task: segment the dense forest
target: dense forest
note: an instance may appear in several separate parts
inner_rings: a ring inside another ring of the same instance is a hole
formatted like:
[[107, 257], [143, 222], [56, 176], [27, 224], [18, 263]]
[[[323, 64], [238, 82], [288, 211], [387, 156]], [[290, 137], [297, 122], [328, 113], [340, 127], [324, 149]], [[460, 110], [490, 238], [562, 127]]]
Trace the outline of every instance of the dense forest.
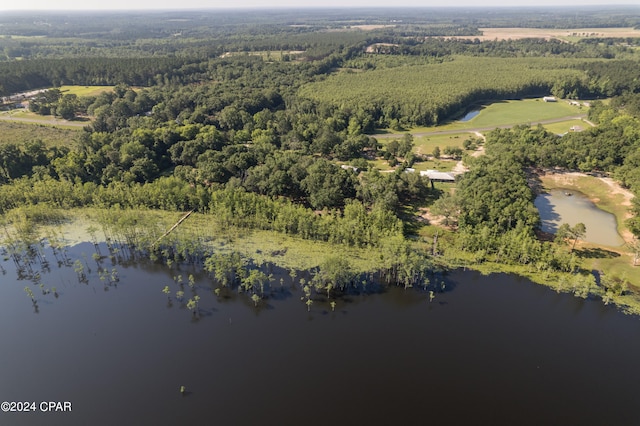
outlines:
[[[455, 223], [456, 232], [443, 241], [440, 251], [473, 253], [477, 262], [485, 259], [530, 266], [540, 271], [577, 272], [580, 260], [560, 241], [542, 241], [537, 233], [540, 221], [526, 171], [542, 167], [609, 173], [636, 194], [640, 189], [640, 89], [637, 39], [586, 39], [575, 42], [539, 39], [481, 41], [453, 36], [480, 36], [482, 26], [526, 25], [543, 28], [587, 26], [632, 28], [640, 23], [640, 10], [585, 9], [581, 12], [560, 10], [529, 15], [504, 9], [466, 14], [444, 9], [438, 14], [399, 11], [395, 17], [376, 11], [354, 11], [349, 14], [281, 12], [256, 13], [113, 15], [10, 15], [1, 17], [0, 95], [7, 96], [26, 90], [55, 88], [35, 95], [28, 106], [33, 113], [88, 121], [72, 145], [52, 145], [34, 139], [0, 145], [0, 213], [35, 204], [61, 208], [86, 207], [188, 211], [211, 215], [226, 226], [276, 231], [303, 238], [357, 247], [383, 247], [390, 238], [408, 242], [417, 235], [415, 217], [408, 212], [415, 204], [433, 206]], [[372, 135], [377, 130], [440, 124], [465, 110], [472, 103], [546, 95], [593, 100], [588, 117], [597, 127], [559, 137], [540, 127], [521, 126], [488, 133], [485, 156], [464, 158], [471, 170], [458, 180], [454, 195], [432, 185], [426, 177], [403, 171], [421, 158], [412, 151], [412, 136], [384, 145]], [[54, 89], [63, 85], [114, 86], [96, 96], [76, 96]], [[372, 163], [381, 157], [398, 165], [393, 172], [381, 173]], [[416, 244], [412, 249], [426, 265], [437, 252]], [[640, 235], [639, 219], [631, 218], [629, 227]]]

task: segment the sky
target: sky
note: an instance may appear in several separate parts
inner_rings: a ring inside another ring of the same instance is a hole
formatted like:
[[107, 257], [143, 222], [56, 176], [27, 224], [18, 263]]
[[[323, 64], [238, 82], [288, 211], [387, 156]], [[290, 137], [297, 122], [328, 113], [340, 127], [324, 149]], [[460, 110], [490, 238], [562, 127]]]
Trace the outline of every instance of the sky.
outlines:
[[613, 3], [619, 5], [639, 5], [639, 0], [456, 0], [452, 2], [444, 2], [440, 0], [398, 0], [390, 2], [386, 0], [270, 0], [266, 1], [252, 0], [108, 0], [104, 1], [78, 0], [0, 0], [0, 11], [19, 10], [115, 10], [190, 9], [235, 8], [286, 8], [319, 7], [327, 8], [340, 7], [431, 7], [442, 6], [479, 7], [502, 6], [564, 6], [609, 5]]

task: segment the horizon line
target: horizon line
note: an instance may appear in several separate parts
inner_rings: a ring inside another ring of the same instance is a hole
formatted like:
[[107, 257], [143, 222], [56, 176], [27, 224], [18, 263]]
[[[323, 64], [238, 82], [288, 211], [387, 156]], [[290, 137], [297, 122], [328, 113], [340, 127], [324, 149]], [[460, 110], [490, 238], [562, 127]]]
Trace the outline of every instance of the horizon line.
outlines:
[[[401, 6], [382, 6], [378, 5], [364, 6], [259, 6], [237, 6], [229, 7], [225, 6], [211, 7], [185, 7], [181, 8], [169, 7], [147, 8], [101, 8], [85, 9], [79, 8], [43, 9], [4, 9], [0, 8], [0, 13], [13, 12], [103, 12], [175, 12], [198, 11], [217, 11], [222, 10], [235, 11], [262, 10], [341, 10], [350, 9], [354, 10], [373, 9], [395, 10], [402, 9], [521, 9], [548, 9], [575, 8], [576, 4], [557, 4], [553, 5], [495, 5], [485, 6], [479, 5], [457, 6], [446, 5], [412, 6], [407, 5]], [[629, 8], [640, 9], [640, 4], [606, 4], [593, 4], [580, 6], [581, 9], [592, 8]]]

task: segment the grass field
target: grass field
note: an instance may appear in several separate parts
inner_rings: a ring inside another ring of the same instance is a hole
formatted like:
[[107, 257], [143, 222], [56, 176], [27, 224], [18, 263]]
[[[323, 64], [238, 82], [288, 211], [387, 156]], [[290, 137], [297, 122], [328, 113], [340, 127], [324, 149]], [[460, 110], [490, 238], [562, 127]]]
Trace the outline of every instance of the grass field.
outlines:
[[4, 121], [0, 120], [0, 144], [11, 143], [19, 144], [33, 140], [40, 140], [48, 146], [75, 146], [78, 135], [78, 128], [66, 129], [54, 126]]
[[[477, 106], [481, 113], [467, 122], [455, 121], [448, 122], [438, 126], [428, 127], [417, 127], [410, 129], [410, 133], [419, 137], [423, 134], [441, 132], [456, 132], [443, 135], [425, 135], [431, 139], [438, 138], [445, 141], [451, 137], [451, 142], [458, 136], [461, 144], [468, 136], [469, 131], [480, 129], [491, 130], [502, 126], [506, 127], [521, 124], [530, 124], [542, 122], [544, 126], [550, 129], [565, 129], [561, 133], [567, 132], [572, 125], [579, 125], [584, 128], [588, 128], [588, 124], [579, 119], [561, 120], [568, 117], [577, 117], [587, 113], [587, 107], [570, 105], [567, 101], [551, 102], [545, 102], [539, 98], [531, 99], [500, 101], [483, 106]], [[389, 139], [394, 137], [401, 138], [404, 133], [397, 133], [389, 129], [383, 129], [385, 139]]]
[[78, 86], [66, 85], [59, 88], [63, 94], [74, 94], [80, 97], [83, 96], [96, 96], [101, 93], [113, 90], [113, 86]]
[[475, 135], [466, 131], [465, 133], [447, 134], [440, 134], [416, 137], [414, 140], [414, 152], [424, 155], [431, 155], [435, 147], [439, 147], [441, 151], [447, 146], [458, 147], [462, 148], [464, 141], [471, 137], [475, 137]]
[[591, 127], [589, 124], [581, 120], [568, 120], [570, 121], [565, 121], [543, 125], [544, 128], [549, 131], [556, 134], [563, 134], [570, 131], [571, 127], [577, 126], [585, 130]]
[[565, 101], [553, 102], [545, 102], [539, 98], [534, 99], [514, 100], [495, 102], [485, 106], [480, 106], [480, 112], [477, 116], [466, 122], [454, 121], [438, 127], [429, 129], [448, 130], [459, 130], [479, 128], [493, 128], [501, 126], [535, 123], [545, 121], [554, 120], [574, 115], [586, 114], [586, 108], [574, 106]]
[[444, 172], [448, 172], [453, 170], [458, 161], [441, 159], [439, 160], [432, 160], [417, 162], [414, 163], [413, 168], [417, 171], [436, 170]]
[[30, 121], [46, 123], [51, 121], [51, 116], [45, 116], [34, 113], [24, 109], [16, 109], [8, 112], [3, 112], [2, 114], [3, 116], [15, 119], [29, 119]]
[[53, 127], [61, 129], [78, 131], [84, 129], [82, 128], [90, 122], [82, 121], [69, 121], [50, 116], [44, 116], [22, 109], [7, 111], [0, 113], [0, 122], [5, 123], [11, 122], [20, 124], [33, 125], [44, 127]]

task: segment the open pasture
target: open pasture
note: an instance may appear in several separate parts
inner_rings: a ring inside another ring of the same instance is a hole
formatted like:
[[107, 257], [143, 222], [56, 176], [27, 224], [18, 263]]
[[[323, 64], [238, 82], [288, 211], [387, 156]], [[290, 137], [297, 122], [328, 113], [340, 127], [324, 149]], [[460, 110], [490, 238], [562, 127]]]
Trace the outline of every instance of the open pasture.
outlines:
[[565, 101], [561, 100], [557, 102], [545, 102], [539, 98], [532, 99], [499, 101], [486, 106], [479, 107], [480, 113], [469, 121], [463, 122], [456, 121], [445, 127], [453, 129], [463, 129], [488, 128], [511, 125], [535, 123], [555, 120], [574, 115], [576, 116], [586, 114], [586, 108], [582, 107], [574, 106]]
[[567, 122], [574, 119], [573, 117], [580, 117], [586, 114], [587, 108], [572, 105], [562, 99], [557, 102], [544, 102], [541, 98], [516, 100], [496, 101], [484, 106], [477, 106], [480, 111], [478, 115], [467, 121], [451, 121], [439, 126], [425, 127], [419, 127], [411, 130], [412, 134], [447, 131], [463, 131], [491, 130], [498, 127], [506, 127], [521, 124], [535, 124], [540, 123], [544, 125], [560, 122]]
[[23, 109], [19, 109], [0, 113], [0, 123], [11, 123], [27, 125], [33, 125], [43, 127], [53, 127], [61, 129], [78, 131], [83, 129], [83, 127], [90, 123], [83, 121], [69, 121], [57, 118], [50, 115], [44, 116]]
[[556, 134], [564, 134], [568, 132], [575, 131], [575, 129], [579, 129], [586, 130], [592, 126], [586, 122], [582, 120], [567, 120], [569, 121], [564, 121], [542, 125], [546, 130]]
[[79, 97], [86, 96], [96, 96], [104, 92], [109, 92], [113, 90], [113, 86], [88, 86], [68, 85], [64, 85], [59, 88], [63, 94], [74, 94]]
[[76, 145], [76, 139], [78, 135], [77, 126], [72, 129], [59, 126], [43, 125], [0, 120], [0, 145], [8, 143], [22, 144], [28, 141], [39, 140], [43, 142], [48, 146], [66, 146], [70, 147]]
[[464, 132], [466, 133], [444, 134], [435, 134], [416, 137], [414, 140], [414, 152], [423, 155], [431, 155], [436, 146], [440, 148], [441, 152], [447, 146], [462, 148], [465, 140], [476, 136], [472, 133]]

